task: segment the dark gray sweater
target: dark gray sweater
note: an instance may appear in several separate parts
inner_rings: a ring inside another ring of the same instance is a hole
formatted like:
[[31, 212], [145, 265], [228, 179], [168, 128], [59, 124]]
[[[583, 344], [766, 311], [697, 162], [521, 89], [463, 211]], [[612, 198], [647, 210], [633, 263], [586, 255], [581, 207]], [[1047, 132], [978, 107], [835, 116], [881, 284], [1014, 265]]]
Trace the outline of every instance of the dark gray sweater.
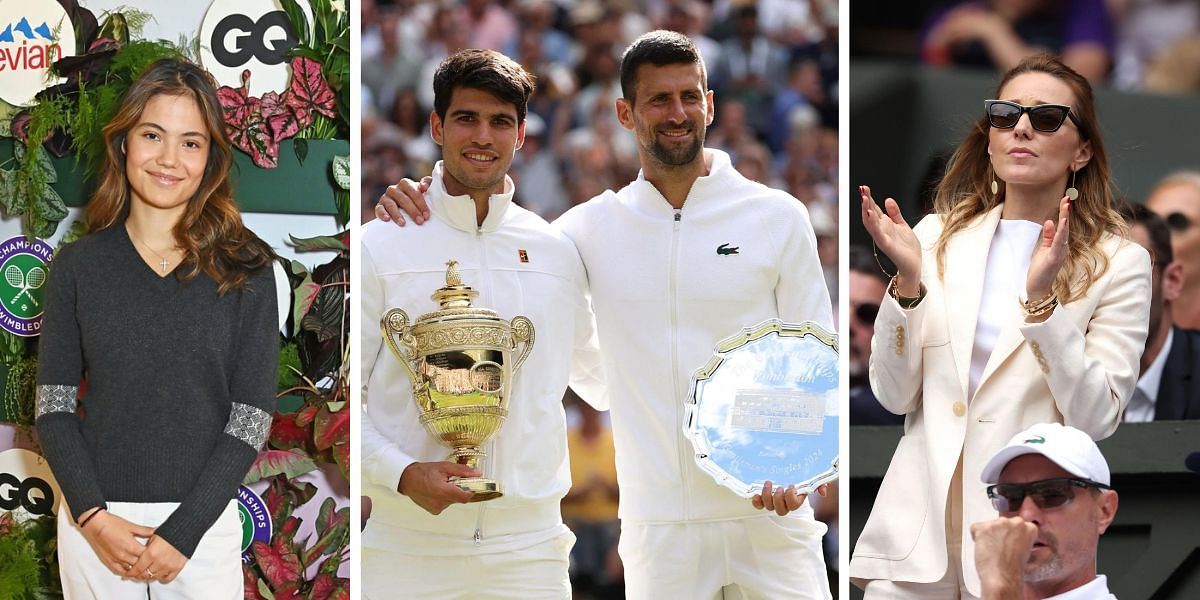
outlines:
[[[180, 506], [155, 532], [190, 559], [200, 539], [232, 498], [268, 435], [274, 403], [279, 342], [275, 283], [270, 267], [250, 277], [242, 290], [219, 295], [216, 283], [204, 274], [182, 283], [172, 274], [162, 278], [140, 258], [122, 222], [60, 249], [49, 270], [39, 354], [36, 424], [42, 447], [74, 517], [107, 502], [180, 502]], [[82, 380], [86, 381], [80, 414], [75, 410]]]

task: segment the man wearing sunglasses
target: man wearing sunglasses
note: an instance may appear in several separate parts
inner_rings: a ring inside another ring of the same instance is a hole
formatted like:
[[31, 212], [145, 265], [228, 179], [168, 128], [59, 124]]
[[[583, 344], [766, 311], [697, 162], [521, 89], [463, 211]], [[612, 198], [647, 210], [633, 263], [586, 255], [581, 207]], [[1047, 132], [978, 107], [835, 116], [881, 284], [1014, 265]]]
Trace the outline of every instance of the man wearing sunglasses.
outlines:
[[1146, 248], [1152, 259], [1152, 297], [1150, 306], [1149, 331], [1144, 351], [1141, 357], [1138, 383], [1122, 418], [1124, 422], [1200, 419], [1200, 330], [1182, 328], [1174, 324], [1174, 316], [1179, 305], [1181, 291], [1186, 284], [1183, 266], [1173, 258], [1170, 229], [1164, 219], [1140, 204], [1126, 203], [1118, 210], [1129, 226], [1131, 239]]
[[848, 267], [849, 325], [849, 342], [846, 346], [849, 358], [849, 380], [850, 424], [855, 425], [902, 425], [905, 416], [891, 413], [880, 404], [870, 387], [867, 371], [871, 354], [871, 342], [874, 335], [874, 324], [889, 281], [883, 273], [884, 268], [867, 249], [859, 246], [850, 246]]
[[971, 532], [975, 545], [975, 562], [981, 579], [983, 598], [1002, 600], [1068, 600], [1114, 599], [1105, 576], [1096, 574], [1096, 561], [1099, 538], [1113, 521], [1118, 507], [1118, 493], [1110, 488], [1110, 471], [1105, 459], [1092, 439], [1082, 431], [1056, 423], [1036, 424], [1015, 436], [985, 464], [981, 477], [988, 495], [999, 514], [997, 519], [972, 524]]
[[1184, 329], [1200, 329], [1200, 172], [1190, 171], [1180, 171], [1167, 176], [1153, 190], [1147, 199], [1146, 206], [1165, 220], [1171, 231], [1171, 243], [1175, 260], [1183, 265], [1184, 283], [1177, 302], [1174, 317], [1175, 324]]

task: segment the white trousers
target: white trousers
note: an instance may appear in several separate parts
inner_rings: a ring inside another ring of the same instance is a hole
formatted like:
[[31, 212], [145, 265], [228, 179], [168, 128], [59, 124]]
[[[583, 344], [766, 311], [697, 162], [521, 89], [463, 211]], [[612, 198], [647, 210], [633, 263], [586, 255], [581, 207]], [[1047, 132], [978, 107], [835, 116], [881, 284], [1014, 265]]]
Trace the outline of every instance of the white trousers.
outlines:
[[572, 594], [568, 574], [569, 554], [576, 537], [568, 530], [544, 542], [527, 548], [504, 552], [442, 556], [416, 555], [393, 552], [362, 546], [363, 600], [389, 600], [395, 598], [430, 600], [569, 600]]
[[[174, 580], [168, 584], [123, 579], [113, 573], [103, 564], [70, 515], [64, 502], [58, 513], [58, 557], [65, 600], [98, 600], [146, 598], [157, 600], [239, 600], [243, 598], [243, 583], [241, 553], [242, 532], [236, 500], [231, 500], [216, 522], [203, 536], [194, 553]], [[158, 528], [177, 507], [179, 503], [143, 503], [109, 502], [106, 507], [109, 512], [136, 524]]]
[[642, 600], [671, 598], [701, 600], [742, 598], [746, 600], [785, 598], [827, 600], [831, 598], [821, 544], [827, 526], [813, 520], [810, 513], [805, 517], [780, 517], [774, 514], [724, 521], [649, 524], [623, 522], [618, 548], [624, 566], [626, 597], [630, 600]]

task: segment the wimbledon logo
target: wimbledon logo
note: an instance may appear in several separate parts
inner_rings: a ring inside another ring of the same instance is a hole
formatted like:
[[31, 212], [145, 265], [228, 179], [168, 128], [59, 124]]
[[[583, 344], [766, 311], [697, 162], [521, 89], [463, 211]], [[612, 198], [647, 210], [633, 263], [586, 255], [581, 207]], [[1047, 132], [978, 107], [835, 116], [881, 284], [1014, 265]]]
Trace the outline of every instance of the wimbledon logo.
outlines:
[[48, 77], [48, 69], [56, 60], [75, 55], [75, 40], [73, 26], [62, 6], [55, 0], [0, 0], [0, 99], [16, 106], [32, 105], [36, 94], [47, 87], [60, 83], [62, 79]]
[[44, 287], [47, 276], [47, 263], [51, 260], [53, 249], [43, 241], [35, 238], [31, 244], [23, 235], [0, 242], [0, 294], [0, 327], [13, 334], [26, 337], [39, 335], [42, 324]]
[[242, 561], [247, 564], [253, 561], [251, 546], [253, 542], [260, 541], [269, 544], [272, 536], [272, 521], [268, 510], [262, 499], [248, 487], [240, 486], [237, 493], [239, 516], [242, 528]]

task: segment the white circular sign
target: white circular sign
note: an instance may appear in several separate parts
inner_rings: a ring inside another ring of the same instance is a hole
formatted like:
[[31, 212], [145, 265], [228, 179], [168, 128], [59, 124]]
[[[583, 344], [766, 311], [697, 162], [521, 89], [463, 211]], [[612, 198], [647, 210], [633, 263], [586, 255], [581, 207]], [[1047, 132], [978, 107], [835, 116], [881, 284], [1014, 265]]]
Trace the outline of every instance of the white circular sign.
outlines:
[[16, 519], [21, 520], [55, 514], [62, 496], [61, 491], [45, 459], [34, 452], [24, 449], [10, 449], [0, 452], [0, 512], [12, 511]]
[[[270, 90], [282, 94], [288, 87], [290, 75], [287, 52], [297, 44], [297, 38], [278, 0], [214, 0], [205, 15], [200, 27], [201, 64], [214, 76], [219, 85], [242, 88], [242, 72], [250, 70], [249, 94], [258, 98]], [[311, 9], [306, 0], [297, 1], [311, 23]]]
[[35, 95], [44, 89], [62, 82], [63, 78], [48, 78], [48, 70], [52, 63], [62, 58], [75, 55], [76, 40], [73, 26], [66, 12], [56, 0], [0, 0], [0, 98], [16, 107], [33, 105]]

